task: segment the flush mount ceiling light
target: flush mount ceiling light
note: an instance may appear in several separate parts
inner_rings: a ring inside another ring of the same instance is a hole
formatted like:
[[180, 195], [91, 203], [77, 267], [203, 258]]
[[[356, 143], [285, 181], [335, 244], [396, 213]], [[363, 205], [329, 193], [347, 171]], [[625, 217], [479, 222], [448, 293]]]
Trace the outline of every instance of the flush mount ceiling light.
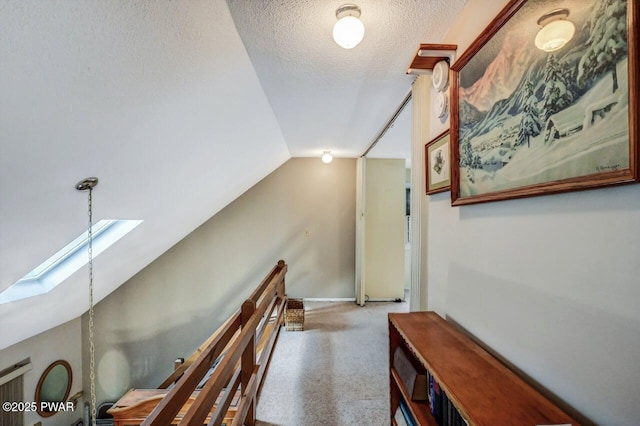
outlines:
[[324, 151], [324, 152], [321, 158], [324, 163], [327, 164], [331, 163], [333, 159], [333, 157], [330, 151]]
[[537, 48], [547, 52], [552, 52], [561, 49], [575, 35], [575, 27], [573, 23], [565, 18], [569, 16], [569, 10], [565, 8], [561, 9], [556, 9], [546, 13], [539, 18], [537, 22], [542, 27], [538, 32], [535, 38], [535, 44]]
[[333, 28], [333, 38], [337, 44], [346, 49], [351, 49], [360, 43], [363, 38], [365, 29], [363, 24], [359, 19], [361, 12], [360, 8], [354, 4], [345, 4], [336, 9], [336, 16], [338, 19]]

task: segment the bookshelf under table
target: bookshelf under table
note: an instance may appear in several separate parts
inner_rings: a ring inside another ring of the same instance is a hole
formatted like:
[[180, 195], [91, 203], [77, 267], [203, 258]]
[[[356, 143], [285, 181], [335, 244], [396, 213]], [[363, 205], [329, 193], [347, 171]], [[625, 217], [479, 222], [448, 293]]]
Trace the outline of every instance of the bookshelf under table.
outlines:
[[390, 403], [391, 415], [390, 424], [395, 425], [394, 414], [403, 400], [417, 425], [439, 425], [431, 412], [428, 401], [413, 401], [408, 390], [394, 367], [394, 352], [401, 346], [419, 372], [428, 372], [439, 385], [452, 406], [469, 425], [541, 425], [570, 424], [576, 426], [578, 422], [541, 394], [494, 357], [434, 312], [414, 312], [410, 313], [389, 313]]

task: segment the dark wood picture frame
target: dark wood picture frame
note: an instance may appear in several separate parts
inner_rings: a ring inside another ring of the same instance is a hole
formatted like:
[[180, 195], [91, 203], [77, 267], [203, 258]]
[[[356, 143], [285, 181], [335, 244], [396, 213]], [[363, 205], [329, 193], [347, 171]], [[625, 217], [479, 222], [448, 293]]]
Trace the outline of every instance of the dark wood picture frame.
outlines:
[[[451, 186], [451, 156], [450, 131], [447, 130], [430, 141], [425, 146], [425, 182], [426, 194], [429, 195], [450, 190]], [[436, 182], [432, 177], [442, 174], [442, 179]]]
[[[505, 98], [489, 91], [495, 100], [484, 113], [468, 103], [473, 93], [471, 82], [495, 61], [502, 47], [509, 41], [515, 27], [520, 34], [535, 32], [539, 28], [532, 10], [576, 7], [580, 10], [604, 8], [604, 0], [577, 1], [573, 0], [542, 1], [538, 0], [511, 0], [451, 67], [451, 176], [452, 206], [555, 193], [636, 182], [640, 179], [638, 169], [640, 162], [638, 128], [640, 120], [638, 104], [639, 40], [640, 15], [637, 0], [626, 0], [626, 60], [614, 59], [613, 72], [587, 76], [587, 89], [579, 87], [578, 73], [581, 66], [585, 77], [587, 67], [581, 61], [586, 62], [600, 39], [587, 43], [591, 34], [598, 34], [598, 17], [591, 17], [592, 27], [586, 27], [583, 22], [575, 23], [576, 35], [564, 48], [554, 53], [570, 77], [565, 80], [577, 86], [577, 95], [569, 94], [565, 106], [554, 112], [550, 109], [539, 116], [540, 133], [533, 138], [523, 128], [522, 118], [526, 113], [523, 106], [529, 94], [533, 93], [539, 103], [532, 105], [547, 107], [547, 101], [543, 101], [547, 83], [539, 78], [544, 75], [550, 54], [537, 49], [531, 38], [528, 42], [529, 55], [547, 55], [529, 62], [513, 91]], [[602, 100], [596, 93], [596, 86], [607, 78], [614, 94], [625, 60], [627, 61], [626, 88], [621, 84], [621, 98], [618, 108], [627, 107], [628, 138], [616, 135], [613, 144], [602, 137], [598, 138], [594, 120], [609, 117], [606, 128], [616, 132], [619, 128], [613, 120], [623, 120], [624, 113], [611, 114], [612, 105], [605, 105], [599, 110], [582, 106], [580, 99], [586, 98]], [[583, 123], [560, 132], [553, 122], [564, 111], [568, 112], [573, 107], [583, 115]], [[527, 156], [521, 156], [517, 164], [525, 166], [525, 171], [518, 169], [513, 158], [532, 146], [539, 146], [536, 161], [520, 161]], [[580, 148], [576, 143], [579, 139], [596, 146], [597, 154], [587, 154], [587, 148]], [[575, 150], [563, 157], [560, 150], [547, 148], [563, 143]], [[615, 148], [624, 155], [628, 140], [628, 157], [615, 157], [610, 152]], [[511, 74], [516, 63], [506, 63]], [[533, 167], [538, 167], [536, 174], [527, 174]], [[500, 169], [507, 165], [511, 167], [508, 173]], [[575, 15], [584, 19], [585, 11]], [[474, 102], [488, 101], [475, 97]], [[489, 149], [494, 149], [496, 154], [489, 155]], [[551, 156], [546, 163], [543, 155]], [[628, 161], [618, 163], [618, 158]], [[595, 145], [607, 141], [607, 145]], [[574, 56], [570, 58], [565, 49]]]

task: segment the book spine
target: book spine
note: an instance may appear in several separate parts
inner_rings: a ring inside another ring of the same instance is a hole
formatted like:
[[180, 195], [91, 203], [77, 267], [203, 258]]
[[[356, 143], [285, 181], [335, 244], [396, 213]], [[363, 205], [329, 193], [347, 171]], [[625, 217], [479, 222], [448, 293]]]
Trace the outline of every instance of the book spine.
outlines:
[[441, 392], [442, 396], [443, 405], [442, 424], [446, 426], [451, 426], [451, 407], [450, 402], [445, 392]]
[[404, 401], [400, 401], [400, 408], [407, 425], [410, 426], [416, 426], [416, 422]]
[[434, 412], [433, 414], [438, 424], [442, 424], [443, 414], [442, 416], [443, 408], [442, 393], [438, 382], [434, 380]]
[[433, 414], [433, 395], [434, 397], [433, 390], [433, 377], [427, 369], [427, 389], [428, 401], [431, 414]]

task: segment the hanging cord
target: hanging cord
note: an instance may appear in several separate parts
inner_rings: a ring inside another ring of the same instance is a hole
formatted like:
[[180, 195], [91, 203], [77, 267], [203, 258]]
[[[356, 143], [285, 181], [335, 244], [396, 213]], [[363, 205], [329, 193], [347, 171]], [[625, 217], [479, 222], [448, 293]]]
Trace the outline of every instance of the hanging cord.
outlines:
[[95, 376], [95, 357], [94, 334], [94, 314], [93, 291], [93, 244], [92, 193], [92, 189], [97, 185], [99, 181], [97, 177], [89, 177], [77, 183], [75, 187], [78, 191], [82, 191], [89, 190], [88, 201], [88, 255], [89, 277], [89, 328], [90, 360], [90, 421], [92, 426], [96, 426], [97, 409], [96, 405]]
[[89, 283], [89, 332], [90, 354], [90, 388], [91, 410], [91, 422], [93, 426], [96, 426], [97, 409], [96, 405], [95, 376], [95, 350], [93, 329], [94, 325], [93, 289], [93, 237], [92, 224], [92, 187], [89, 188], [88, 203], [88, 231]]

